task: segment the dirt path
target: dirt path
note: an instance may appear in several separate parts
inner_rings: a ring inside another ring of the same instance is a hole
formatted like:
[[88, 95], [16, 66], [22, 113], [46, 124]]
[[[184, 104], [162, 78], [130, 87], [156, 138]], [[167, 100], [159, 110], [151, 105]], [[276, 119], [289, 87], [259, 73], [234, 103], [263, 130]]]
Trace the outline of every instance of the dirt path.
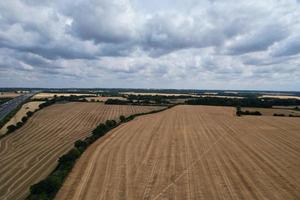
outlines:
[[300, 199], [300, 119], [294, 118], [254, 117], [234, 117], [234, 109], [230, 108], [206, 106], [178, 106], [163, 112], [140, 117], [115, 129], [103, 138], [94, 143], [83, 155], [77, 163], [57, 196], [55, 200], [87, 200], [126, 199], [135, 200], [148, 199], [153, 200], [164, 199], [206, 199], [286, 199]]
[[161, 109], [161, 107], [156, 107], [105, 105], [97, 103], [70, 103], [66, 104], [57, 104], [43, 109], [34, 114], [22, 128], [0, 140], [0, 200], [14, 200], [23, 199], [28, 194], [30, 186], [48, 175], [55, 167], [60, 156], [71, 148], [76, 140], [86, 137], [99, 123], [104, 122], [108, 119], [118, 119], [120, 115], [128, 115], [136, 113], [147, 112], [152, 110]]

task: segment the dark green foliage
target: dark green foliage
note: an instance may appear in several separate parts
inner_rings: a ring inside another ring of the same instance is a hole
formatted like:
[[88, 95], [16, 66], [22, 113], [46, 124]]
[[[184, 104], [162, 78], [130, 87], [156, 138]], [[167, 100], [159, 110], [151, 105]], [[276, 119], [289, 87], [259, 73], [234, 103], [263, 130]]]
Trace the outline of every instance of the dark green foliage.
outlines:
[[77, 148], [72, 148], [74, 149], [71, 149], [68, 153], [64, 155], [59, 158], [59, 165], [62, 165], [66, 163], [75, 161], [80, 155], [81, 154], [80, 151], [79, 152]]
[[197, 98], [189, 100], [186, 101], [187, 104], [194, 105], [206, 105], [227, 106], [232, 106], [253, 107], [259, 107], [270, 108], [273, 106], [283, 106], [296, 105], [300, 105], [300, 100], [294, 99], [286, 99], [266, 98], [245, 98], [241, 99], [233, 98], [227, 98], [207, 97], [200, 97], [202, 98]]
[[24, 116], [24, 118], [23, 116], [21, 120], [24, 124], [28, 119], [28, 117]]
[[105, 101], [105, 104], [122, 105], [125, 105], [133, 103], [131, 101], [116, 99], [109, 99]]
[[110, 127], [106, 126], [107, 125], [102, 123], [96, 127], [97, 128], [93, 130], [92, 133], [94, 135], [97, 137], [100, 137], [104, 135], [104, 134], [109, 128]]
[[241, 111], [241, 115], [259, 115], [257, 116], [263, 115], [258, 111], [251, 111], [245, 110], [247, 111]]
[[273, 116], [286, 116], [284, 114], [280, 114], [274, 113]]
[[131, 115], [127, 117], [126, 120], [127, 121], [133, 120], [135, 116], [133, 115]]
[[7, 127], [7, 132], [10, 133], [16, 130], [18, 128], [14, 125], [11, 125]]
[[16, 127], [17, 129], [23, 126], [23, 123], [22, 122], [18, 122], [16, 125]]
[[26, 113], [27, 117], [31, 117], [33, 114], [33, 112], [31, 111], [29, 111]]
[[120, 119], [121, 122], [125, 122], [126, 120], [125, 116], [121, 115], [119, 119]]
[[300, 117], [300, 115], [297, 115], [289, 114], [289, 117]]
[[116, 126], [117, 124], [115, 120], [107, 120], [105, 123], [105, 124], [108, 128], [112, 128]]
[[4, 97], [6, 98], [0, 98], [0, 105], [14, 98]]
[[9, 122], [10, 119], [14, 116], [15, 116], [15, 114], [19, 111], [22, 106], [23, 105], [19, 105], [17, 108], [12, 111], [0, 121], [0, 128], [1, 128], [8, 122]]
[[30, 192], [33, 194], [52, 194], [56, 192], [60, 187], [62, 182], [61, 181], [59, 177], [53, 176], [49, 176], [47, 179], [43, 180], [40, 182], [34, 185], [30, 188]]
[[78, 150], [82, 152], [87, 148], [88, 144], [86, 141], [78, 140], [77, 140], [74, 145]]
[[239, 106], [237, 106], [236, 110], [236, 114], [237, 116], [241, 116], [241, 107]]

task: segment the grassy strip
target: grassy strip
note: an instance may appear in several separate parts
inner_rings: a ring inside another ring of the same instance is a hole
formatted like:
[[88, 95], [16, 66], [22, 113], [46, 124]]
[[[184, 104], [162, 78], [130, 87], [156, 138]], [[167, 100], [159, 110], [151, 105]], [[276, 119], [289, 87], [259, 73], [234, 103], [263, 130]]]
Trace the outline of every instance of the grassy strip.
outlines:
[[[0, 139], [1, 139], [12, 133], [23, 126], [34, 113], [40, 110], [45, 107], [49, 106], [55, 103], [55, 101], [50, 101], [52, 100], [48, 101], [47, 101], [39, 105], [39, 109], [38, 109], [34, 111], [28, 111], [26, 114], [26, 116], [22, 117], [21, 121], [19, 122], [15, 125], [11, 125], [7, 127], [7, 132], [5, 133], [6, 134], [0, 135]], [[9, 114], [9, 120], [4, 123], [6, 123], [19, 111], [24, 104], [29, 102], [31, 101], [26, 101], [21, 105], [16, 108], [18, 109], [12, 110], [14, 111]]]
[[13, 99], [14, 98], [6, 97], [2, 97], [4, 98], [0, 98], [0, 105], [5, 103], [6, 102], [7, 102]]
[[12, 117], [18, 112], [24, 103], [27, 103], [25, 102], [23, 103], [17, 107], [4, 117], [0, 122], [0, 129], [8, 122], [9, 122]]
[[50, 200], [54, 199], [56, 194], [62, 186], [66, 178], [71, 171], [77, 160], [83, 153], [87, 148], [89, 146], [97, 140], [105, 135], [111, 130], [115, 128], [121, 124], [132, 120], [138, 116], [160, 112], [170, 108], [175, 105], [163, 109], [144, 113], [135, 114], [128, 117], [120, 116], [120, 122], [118, 123], [113, 120], [108, 120], [104, 123], [99, 124], [92, 132], [92, 134], [83, 140], [78, 140], [74, 143], [74, 147], [68, 152], [59, 158], [58, 165], [47, 178], [35, 184], [30, 187], [30, 195], [25, 199], [30, 200]]

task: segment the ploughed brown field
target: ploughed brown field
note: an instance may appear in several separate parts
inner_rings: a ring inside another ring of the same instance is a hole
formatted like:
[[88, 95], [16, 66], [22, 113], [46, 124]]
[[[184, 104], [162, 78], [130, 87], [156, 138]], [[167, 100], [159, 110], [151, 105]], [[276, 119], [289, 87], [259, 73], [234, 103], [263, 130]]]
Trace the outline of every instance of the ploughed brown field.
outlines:
[[300, 118], [285, 118], [266, 116], [254, 116], [238, 117], [234, 115], [235, 109], [231, 108], [207, 106], [177, 106], [162, 112], [140, 117], [113, 130], [90, 146], [77, 162], [74, 168], [56, 197], [56, 200], [108, 200], [121, 199], [140, 200], [144, 199], [157, 200], [177, 199], [182, 200], [201, 199], [205, 200], [216, 199], [266, 199], [279, 200], [300, 199]]
[[69, 103], [65, 104], [57, 104], [43, 109], [34, 114], [22, 128], [0, 140], [0, 200], [13, 200], [24, 199], [29, 192], [29, 187], [47, 176], [56, 166], [58, 158], [72, 147], [74, 142], [79, 139], [84, 138], [90, 134], [91, 132], [99, 123], [104, 122], [108, 119], [118, 119], [121, 114], [127, 116], [136, 113], [147, 112], [159, 109], [163, 107], [139, 106], [129, 106], [107, 105], [96, 103]]

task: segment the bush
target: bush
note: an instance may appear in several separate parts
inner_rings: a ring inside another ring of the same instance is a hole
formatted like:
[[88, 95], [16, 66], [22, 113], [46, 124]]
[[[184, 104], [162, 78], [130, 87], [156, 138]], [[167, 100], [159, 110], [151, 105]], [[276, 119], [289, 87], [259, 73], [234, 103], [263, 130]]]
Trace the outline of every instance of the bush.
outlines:
[[18, 122], [16, 125], [16, 127], [17, 129], [23, 126], [23, 123], [22, 122]]
[[18, 128], [14, 125], [11, 125], [7, 127], [8, 133], [10, 133], [16, 130]]
[[31, 117], [33, 114], [33, 112], [31, 111], [29, 111], [26, 113], [27, 117]]
[[273, 116], [286, 116], [284, 114], [280, 114], [274, 113]]
[[28, 119], [28, 117], [24, 116], [24, 118], [23, 116], [21, 120], [24, 124]]
[[104, 135], [104, 131], [105, 133], [109, 128], [104, 124], [102, 123], [96, 127], [97, 128], [93, 130], [92, 133], [93, 135], [98, 136], [96, 137], [103, 136]]
[[112, 128], [116, 126], [117, 124], [115, 120], [107, 120], [105, 124], [107, 127]]
[[125, 116], [121, 115], [120, 117], [120, 121], [123, 122], [127, 121], [126, 120]]
[[243, 111], [239, 110], [241, 111], [237, 111], [237, 115], [239, 116], [244, 115], [252, 115], [261, 116], [262, 114], [258, 111], [251, 111], [245, 110], [247, 111]]
[[78, 140], [77, 140], [74, 145], [78, 150], [82, 152], [82, 151], [86, 149], [88, 145], [86, 141]]
[[59, 158], [59, 165], [63, 164], [62, 165], [69, 162], [74, 162], [80, 155], [81, 154], [78, 149], [74, 148], [72, 149], [68, 152], [68, 153], [64, 155]]
[[56, 193], [60, 187], [62, 183], [62, 181], [59, 177], [53, 176], [49, 176], [49, 177], [36, 184], [32, 186], [31, 185], [30, 191], [31, 193], [36, 195], [41, 194], [45, 195], [46, 193], [46, 196], [50, 196], [50, 197]]

